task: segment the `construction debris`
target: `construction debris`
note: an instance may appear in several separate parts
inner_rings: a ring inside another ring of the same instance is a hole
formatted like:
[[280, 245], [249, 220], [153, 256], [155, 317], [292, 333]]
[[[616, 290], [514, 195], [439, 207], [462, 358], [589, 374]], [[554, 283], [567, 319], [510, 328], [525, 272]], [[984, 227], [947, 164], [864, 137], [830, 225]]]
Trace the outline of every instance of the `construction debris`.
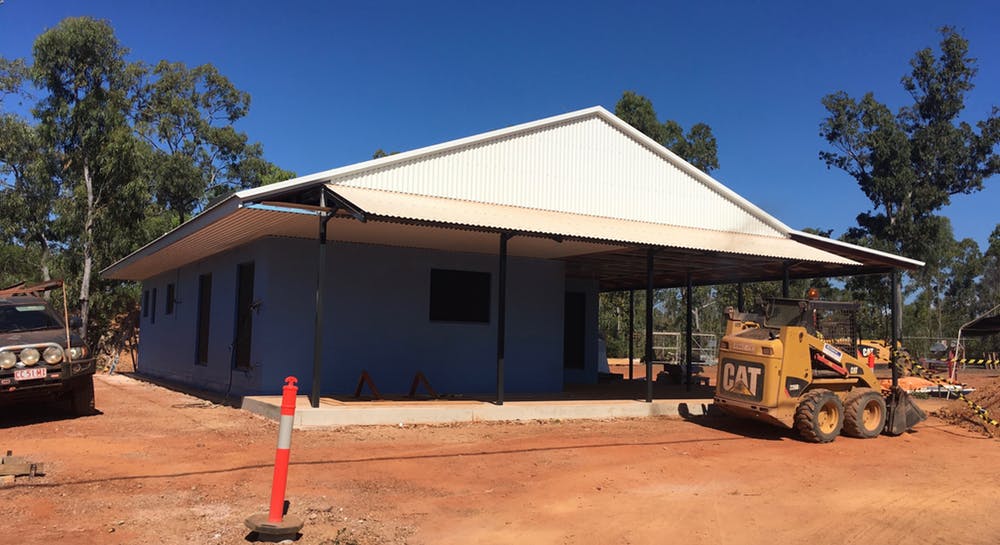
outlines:
[[[938, 397], [956, 397], [959, 393], [966, 395], [974, 391], [974, 389], [962, 384], [936, 383], [921, 377], [912, 376], [898, 378], [899, 387], [911, 394], [920, 394]], [[891, 379], [883, 379], [879, 381], [884, 390], [889, 390], [891, 386]]]
[[1000, 414], [1000, 379], [994, 379], [992, 383], [982, 386], [967, 397], [980, 407], [980, 411], [960, 401], [954, 401], [947, 406], [937, 411], [935, 415], [951, 423], [974, 431], [983, 432], [987, 435], [1000, 438], [1000, 428], [990, 424], [982, 417], [982, 412], [986, 412], [989, 420], [995, 419], [995, 415]]
[[7, 451], [6, 456], [0, 457], [0, 476], [5, 477], [12, 477], [27, 476], [32, 477], [44, 475], [44, 465], [40, 463], [29, 462], [26, 458], [12, 455], [12, 451]]

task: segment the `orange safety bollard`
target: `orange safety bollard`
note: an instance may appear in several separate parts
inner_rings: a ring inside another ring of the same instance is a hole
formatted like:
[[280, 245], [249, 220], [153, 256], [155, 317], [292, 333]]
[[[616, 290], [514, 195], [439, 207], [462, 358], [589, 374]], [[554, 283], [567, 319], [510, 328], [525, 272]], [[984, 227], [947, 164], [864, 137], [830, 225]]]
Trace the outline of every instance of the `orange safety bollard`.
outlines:
[[285, 380], [280, 411], [279, 431], [275, 459], [270, 506], [268, 513], [255, 514], [246, 519], [245, 523], [250, 530], [274, 539], [285, 537], [294, 537], [303, 526], [304, 522], [300, 518], [284, 515], [285, 495], [290, 457], [291, 436], [293, 427], [296, 404], [297, 380], [294, 376], [289, 376]]

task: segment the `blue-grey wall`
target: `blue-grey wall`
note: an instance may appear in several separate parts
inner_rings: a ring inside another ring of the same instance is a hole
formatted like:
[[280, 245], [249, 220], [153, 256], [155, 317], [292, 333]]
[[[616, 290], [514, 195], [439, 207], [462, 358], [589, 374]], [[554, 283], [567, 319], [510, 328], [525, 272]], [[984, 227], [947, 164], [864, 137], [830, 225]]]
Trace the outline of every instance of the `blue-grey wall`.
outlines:
[[[496, 389], [497, 256], [330, 242], [326, 269], [322, 393], [352, 393], [362, 370], [367, 370], [383, 393], [406, 393], [416, 371], [422, 371], [439, 393], [490, 393]], [[231, 390], [233, 394], [277, 393], [286, 375], [296, 375], [303, 394], [311, 389], [317, 242], [269, 237], [147, 281], [143, 290], [157, 289], [156, 324], [141, 318], [139, 371], [217, 391]], [[564, 382], [591, 382], [596, 381], [597, 287], [594, 281], [566, 280], [562, 262], [556, 260], [510, 258], [508, 270], [507, 337], [504, 384], [507, 392], [560, 392]], [[489, 324], [431, 322], [428, 316], [430, 270], [435, 268], [490, 272], [492, 288]], [[230, 371], [235, 321], [236, 265], [249, 261], [255, 262], [255, 298], [260, 304], [254, 315], [250, 371]], [[564, 293], [567, 289], [588, 292], [586, 368], [564, 374], [562, 354]], [[198, 275], [211, 272], [213, 276], [212, 307], [208, 366], [195, 365]], [[167, 283], [176, 284], [176, 310], [172, 316], [163, 315]]]
[[565, 280], [565, 291], [584, 293], [586, 302], [585, 314], [584, 353], [584, 369], [565, 369], [564, 374], [565, 384], [594, 384], [598, 382], [598, 355], [597, 351], [598, 333], [598, 305], [598, 285], [597, 280], [577, 278], [571, 278]]
[[[232, 366], [232, 345], [235, 333], [236, 278], [237, 264], [252, 261], [256, 263], [255, 285], [259, 288], [266, 286], [267, 271], [257, 256], [259, 244], [252, 244], [230, 251], [151, 279], [144, 282], [143, 290], [151, 292], [155, 288], [157, 292], [155, 323], [144, 311], [140, 319], [139, 368], [140, 373], [190, 384], [207, 390], [241, 392], [259, 390], [267, 386], [261, 373], [255, 368], [249, 373], [238, 372], [230, 373]], [[203, 274], [212, 274], [211, 310], [207, 365], [196, 364], [196, 345], [199, 277]], [[172, 315], [165, 314], [167, 291], [167, 284], [175, 284], [175, 309]], [[255, 354], [258, 347], [268, 341], [255, 334], [252, 340], [251, 355]]]

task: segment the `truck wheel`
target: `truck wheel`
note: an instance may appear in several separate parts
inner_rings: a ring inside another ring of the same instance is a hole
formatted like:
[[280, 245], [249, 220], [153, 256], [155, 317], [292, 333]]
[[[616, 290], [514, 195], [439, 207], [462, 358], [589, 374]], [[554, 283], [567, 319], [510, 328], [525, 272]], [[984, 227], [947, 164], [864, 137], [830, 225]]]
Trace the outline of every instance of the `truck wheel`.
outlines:
[[70, 395], [72, 412], [76, 415], [81, 416], [92, 415], [95, 411], [95, 402], [93, 376], [91, 375], [80, 381], [72, 391]]
[[844, 406], [845, 414], [843, 431], [844, 435], [859, 438], [874, 438], [882, 432], [886, 421], [886, 406], [885, 399], [879, 393], [867, 388], [852, 391], [847, 397]]
[[844, 423], [844, 407], [840, 400], [833, 392], [823, 389], [816, 389], [806, 393], [797, 408], [794, 417], [795, 427], [805, 441], [819, 443], [825, 443], [833, 441], [840, 433]]

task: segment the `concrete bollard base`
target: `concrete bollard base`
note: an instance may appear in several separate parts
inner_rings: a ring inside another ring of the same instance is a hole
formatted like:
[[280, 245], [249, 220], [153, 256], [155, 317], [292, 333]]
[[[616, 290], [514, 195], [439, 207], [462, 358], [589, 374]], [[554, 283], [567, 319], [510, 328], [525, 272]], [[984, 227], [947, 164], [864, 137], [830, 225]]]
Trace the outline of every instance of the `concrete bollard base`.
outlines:
[[246, 527], [252, 531], [257, 533], [261, 537], [260, 541], [280, 541], [288, 539], [295, 539], [305, 522], [297, 517], [285, 515], [280, 522], [268, 522], [268, 513], [260, 513], [248, 517], [245, 522]]

